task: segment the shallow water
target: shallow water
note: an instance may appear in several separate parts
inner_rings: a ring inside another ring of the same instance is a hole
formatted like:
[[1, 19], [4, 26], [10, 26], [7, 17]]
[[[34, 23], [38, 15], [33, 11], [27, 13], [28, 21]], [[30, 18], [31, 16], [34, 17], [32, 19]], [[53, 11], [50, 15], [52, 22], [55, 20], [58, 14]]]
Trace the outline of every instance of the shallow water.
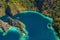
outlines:
[[[17, 14], [11, 18], [17, 19], [21, 21], [26, 25], [26, 29], [28, 31], [28, 36], [29, 36], [28, 40], [57, 40], [55, 39], [55, 35], [54, 35], [53, 30], [47, 28], [48, 23], [51, 23], [49, 19], [42, 17], [41, 15], [38, 15], [42, 13], [35, 13], [35, 12], [24, 12], [20, 14]], [[18, 40], [18, 36], [15, 38], [14, 36], [13, 39], [10, 38], [11, 37], [10, 35], [12, 35], [14, 33], [12, 32], [8, 34], [8, 36], [4, 36], [7, 37], [7, 40]], [[5, 15], [6, 16], [1, 18], [2, 20], [7, 22], [6, 18], [7, 19], [7, 15]], [[3, 38], [4, 39], [4, 37], [2, 37], [2, 35], [0, 37], [1, 40]], [[18, 34], [17, 35], [18, 35]], [[15, 35], [16, 36], [16, 35]], [[10, 36], [10, 37], [9, 36]]]

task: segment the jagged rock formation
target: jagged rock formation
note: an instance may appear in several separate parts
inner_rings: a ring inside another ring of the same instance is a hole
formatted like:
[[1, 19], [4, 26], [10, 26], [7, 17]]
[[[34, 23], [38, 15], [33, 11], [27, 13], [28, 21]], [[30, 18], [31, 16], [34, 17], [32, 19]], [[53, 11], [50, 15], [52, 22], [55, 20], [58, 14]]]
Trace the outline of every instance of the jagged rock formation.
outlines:
[[7, 30], [11, 27], [8, 26], [11, 26], [16, 27], [19, 31], [23, 32], [21, 33], [25, 35], [26, 34], [26, 30], [25, 32], [24, 27], [25, 25], [21, 22], [17, 20], [11, 19], [13, 18], [8, 17], [8, 22], [7, 23], [2, 21], [1, 19], [0, 22], [0, 28], [2, 28], [4, 32], [9, 31]]
[[23, 29], [25, 25], [20, 21], [13, 19], [9, 17], [8, 18], [8, 24], [15, 27], [19, 28], [19, 29], [22, 33], [26, 34], [25, 30]]

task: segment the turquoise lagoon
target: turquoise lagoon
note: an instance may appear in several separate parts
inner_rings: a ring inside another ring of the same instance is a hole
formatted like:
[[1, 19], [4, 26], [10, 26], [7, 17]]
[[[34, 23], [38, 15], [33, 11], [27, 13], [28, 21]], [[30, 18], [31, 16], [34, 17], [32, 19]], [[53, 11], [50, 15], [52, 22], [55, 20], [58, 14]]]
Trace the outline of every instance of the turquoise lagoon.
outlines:
[[[50, 24], [51, 24], [53, 20], [51, 20], [53, 19], [46, 16], [41, 13], [33, 11], [24, 11], [24, 12], [16, 14], [17, 15], [11, 16], [10, 17], [13, 17], [11, 18], [16, 19], [22, 21], [25, 25], [26, 26], [25, 29], [26, 29], [28, 33], [27, 37], [24, 37], [15, 30], [15, 31], [11, 29], [15, 29], [14, 28], [10, 29], [5, 36], [1, 35], [4, 33], [2, 31], [0, 34], [0, 40], [57, 40], [56, 37], [56, 36], [53, 29], [52, 29], [47, 25]], [[7, 22], [7, 17], [8, 17], [10, 16], [8, 15], [4, 15], [4, 16], [0, 18], [2, 20], [6, 22]], [[10, 31], [11, 30], [13, 31]], [[23, 39], [20, 39], [21, 38]]]

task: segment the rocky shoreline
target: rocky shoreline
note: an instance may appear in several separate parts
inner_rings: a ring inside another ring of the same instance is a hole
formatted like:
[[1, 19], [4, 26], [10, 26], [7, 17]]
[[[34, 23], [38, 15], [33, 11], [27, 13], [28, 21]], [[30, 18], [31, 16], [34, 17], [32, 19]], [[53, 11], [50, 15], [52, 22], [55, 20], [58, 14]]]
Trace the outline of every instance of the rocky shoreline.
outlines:
[[[26, 1], [28, 0], [21, 1], [23, 0], [18, 1], [20, 0], [15, 1], [13, 0], [14, 1], [10, 0], [1, 0], [3, 1], [0, 0], [0, 16], [5, 15], [4, 13], [10, 13], [6, 11], [6, 10], [9, 5], [10, 11], [12, 14], [13, 15], [14, 15], [21, 12], [28, 10], [29, 12], [29, 10], [41, 12], [45, 15], [52, 18], [53, 20], [52, 26], [55, 30], [58, 36], [60, 36], [60, 0], [41, 0], [43, 1], [35, 0], [30, 0]], [[38, 5], [37, 6], [37, 4], [38, 4]]]

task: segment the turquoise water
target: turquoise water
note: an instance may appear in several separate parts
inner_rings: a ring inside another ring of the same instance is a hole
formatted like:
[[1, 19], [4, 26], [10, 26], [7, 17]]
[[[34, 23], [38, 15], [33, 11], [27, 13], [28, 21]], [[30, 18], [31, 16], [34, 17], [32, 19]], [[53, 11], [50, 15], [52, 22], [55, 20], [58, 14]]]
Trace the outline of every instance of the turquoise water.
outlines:
[[[27, 40], [56, 40], [55, 37], [54, 32], [53, 34], [53, 30], [47, 28], [49, 27], [47, 27], [48, 23], [51, 23], [52, 21], [50, 18], [43, 15], [41, 13], [35, 12], [29, 11], [31, 12], [24, 11], [26, 12], [22, 12], [20, 15], [19, 13], [11, 17], [14, 19], [17, 19], [21, 21], [26, 25], [26, 29], [28, 32], [28, 36], [29, 36]], [[3, 40], [7, 40], [5, 39], [10, 40], [18, 40], [20, 36], [19, 35], [17, 32], [8, 32], [7, 36], [2, 36], [2, 32], [0, 35], [0, 39]], [[6, 22], [7, 22], [7, 19], [8, 15], [6, 15], [0, 18], [1, 19]], [[13, 31], [13, 30], [12, 29], [12, 31]], [[11, 38], [11, 36], [12, 36], [12, 37]]]

